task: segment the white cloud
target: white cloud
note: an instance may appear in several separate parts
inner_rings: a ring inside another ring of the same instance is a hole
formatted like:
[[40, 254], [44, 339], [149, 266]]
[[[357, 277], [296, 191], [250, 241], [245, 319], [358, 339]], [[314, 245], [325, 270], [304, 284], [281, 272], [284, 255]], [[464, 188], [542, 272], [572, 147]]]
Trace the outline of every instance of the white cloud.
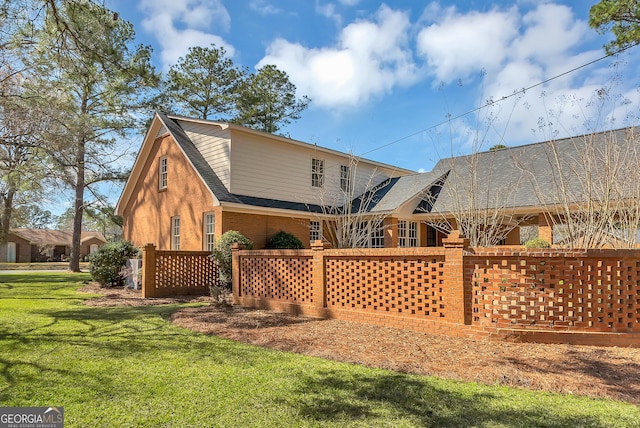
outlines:
[[159, 41], [161, 62], [165, 70], [188, 52], [188, 47], [201, 46], [205, 47], [213, 44], [225, 48], [231, 57], [234, 53], [234, 48], [217, 35], [206, 32], [211, 27], [223, 32], [229, 31], [231, 20], [228, 12], [219, 0], [141, 0], [140, 7], [146, 17], [142, 20], [142, 25], [145, 31], [153, 35]]
[[360, 1], [361, 0], [339, 0], [341, 4], [342, 4], [346, 6], [353, 6], [357, 5]]
[[332, 3], [322, 4], [317, 2], [315, 8], [316, 13], [329, 19], [333, 20], [338, 27], [342, 27], [342, 18], [340, 14], [336, 10], [336, 5]]
[[[552, 3], [535, 4], [524, 13], [516, 6], [505, 9], [495, 8], [487, 12], [472, 11], [461, 14], [454, 6], [444, 9], [437, 3], [432, 3], [426, 7], [421, 19], [423, 27], [417, 35], [417, 53], [427, 61], [427, 68], [437, 84], [440, 80], [447, 84], [461, 79], [466, 82], [479, 83], [475, 107], [480, 107], [490, 100], [499, 102], [469, 118], [457, 122], [454, 129], [460, 130], [460, 138], [468, 149], [472, 140], [469, 135], [483, 135], [488, 139], [487, 144], [507, 144], [569, 135], [588, 131], [584, 124], [596, 118], [610, 116], [611, 106], [598, 106], [593, 100], [599, 85], [587, 77], [597, 75], [595, 82], [607, 82], [597, 67], [580, 72], [574, 72], [555, 79], [559, 75], [596, 59], [604, 53], [600, 50], [577, 51], [593, 36], [586, 22], [576, 18], [569, 7]], [[516, 91], [546, 82], [521, 94]], [[475, 78], [483, 70], [481, 83]], [[485, 133], [478, 131], [489, 123]], [[500, 140], [507, 135], [507, 141]]]
[[273, 15], [277, 14], [281, 12], [281, 10], [265, 0], [252, 0], [249, 5], [251, 9], [263, 15]]
[[547, 64], [557, 63], [566, 56], [567, 51], [576, 46], [581, 40], [587, 36], [589, 29], [586, 22], [577, 20], [568, 6], [554, 4], [542, 4], [522, 17], [522, 25], [525, 29], [524, 34], [513, 41], [510, 47], [511, 55], [516, 58], [529, 58]]
[[354, 106], [367, 101], [371, 98], [386, 93], [398, 85], [408, 85], [417, 79], [416, 70], [411, 51], [408, 46], [407, 34], [410, 27], [408, 16], [404, 12], [395, 11], [383, 5], [378, 10], [373, 21], [363, 20], [357, 21], [345, 27], [341, 32], [336, 46], [324, 48], [307, 48], [299, 44], [282, 39], [277, 39], [268, 47], [266, 56], [259, 62], [258, 67], [268, 64], [273, 64], [286, 71], [301, 94], [308, 95], [316, 106], [329, 107]]
[[[430, 25], [419, 32], [417, 39], [417, 45], [418, 53], [426, 59], [429, 67], [438, 80], [447, 83], [463, 78], [482, 69], [489, 71], [498, 69], [507, 55], [506, 49], [509, 43], [518, 33], [517, 9], [513, 8], [506, 11], [494, 10], [485, 13], [471, 12], [465, 15], [456, 13], [455, 8], [439, 11], [443, 14], [439, 22]], [[430, 16], [436, 15], [433, 3], [428, 8]]]

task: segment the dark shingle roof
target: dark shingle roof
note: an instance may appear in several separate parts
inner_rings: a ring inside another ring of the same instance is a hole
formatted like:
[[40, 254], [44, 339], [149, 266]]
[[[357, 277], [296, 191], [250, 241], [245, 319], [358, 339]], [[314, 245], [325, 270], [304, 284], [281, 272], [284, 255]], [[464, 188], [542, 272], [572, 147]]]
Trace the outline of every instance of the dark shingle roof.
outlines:
[[[360, 196], [354, 200], [353, 209], [358, 209], [362, 200], [371, 199], [367, 210], [373, 213], [392, 212], [414, 198], [431, 192], [436, 197], [423, 199], [414, 212], [446, 212], [473, 209], [484, 209], [528, 207], [557, 203], [559, 183], [567, 189], [570, 201], [584, 200], [585, 196], [583, 167], [586, 157], [598, 161], [600, 151], [613, 147], [621, 147], [631, 129], [630, 128], [479, 153], [440, 160], [431, 172], [403, 176], [389, 179], [367, 194]], [[308, 212], [323, 213], [323, 207], [316, 205], [234, 194], [230, 193], [176, 120], [158, 112], [159, 118], [189, 159], [204, 182], [219, 201], [262, 207]], [[444, 180], [444, 186], [438, 186]]]
[[[598, 183], [598, 175], [606, 173], [603, 162], [606, 151], [628, 147], [625, 143], [629, 129], [619, 130], [515, 147], [440, 160], [434, 168], [433, 172], [444, 174], [450, 172], [437, 199], [433, 205], [432, 212], [443, 212], [465, 210], [470, 208], [485, 209], [527, 207], [558, 203], [563, 193], [568, 196], [568, 202], [576, 202], [586, 199], [586, 176], [584, 172], [587, 159], [594, 163], [590, 170], [594, 174], [589, 180], [590, 184]], [[560, 192], [560, 188], [566, 188], [567, 192]]]
[[318, 213], [322, 212], [322, 208], [317, 205], [308, 204], [264, 198], [233, 194], [229, 192], [220, 179], [184, 131], [177, 121], [174, 120], [163, 113], [157, 112], [159, 117], [176, 142], [186, 155], [207, 186], [220, 202], [228, 202], [270, 208], [283, 209]]
[[382, 187], [377, 193], [373, 202], [370, 206], [370, 212], [391, 212], [397, 209], [413, 198], [420, 196], [434, 184], [442, 176], [435, 172], [429, 172], [427, 173], [421, 173], [398, 177], [389, 180], [386, 186]]
[[[68, 231], [41, 229], [17, 228], [19, 229], [11, 229], [10, 232], [28, 241], [34, 245], [50, 245], [71, 246], [72, 242], [72, 231]], [[81, 242], [85, 242], [90, 239], [95, 238], [106, 243], [106, 240], [101, 232], [93, 231], [81, 231]]]

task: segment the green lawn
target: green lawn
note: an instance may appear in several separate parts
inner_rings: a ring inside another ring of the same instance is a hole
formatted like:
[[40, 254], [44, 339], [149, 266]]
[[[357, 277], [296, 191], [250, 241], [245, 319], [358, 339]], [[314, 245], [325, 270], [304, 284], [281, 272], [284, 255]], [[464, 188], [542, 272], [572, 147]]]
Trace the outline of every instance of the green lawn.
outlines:
[[88, 275], [67, 273], [43, 274], [0, 274], [0, 406], [64, 406], [66, 427], [193, 427], [386, 426], [573, 427], [640, 426], [640, 408], [624, 403], [441, 380], [434, 378], [401, 374], [264, 349], [214, 337], [205, 336], [171, 325], [166, 319], [180, 306], [124, 307], [112, 308], [83, 306], [81, 301], [88, 296], [75, 292]]

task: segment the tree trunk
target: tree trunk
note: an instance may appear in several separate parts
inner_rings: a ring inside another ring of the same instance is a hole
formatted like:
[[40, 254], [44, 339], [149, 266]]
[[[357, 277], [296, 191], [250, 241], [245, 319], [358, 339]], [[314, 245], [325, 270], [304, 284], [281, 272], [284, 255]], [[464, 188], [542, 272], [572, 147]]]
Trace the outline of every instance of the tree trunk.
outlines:
[[81, 240], [82, 224], [84, 205], [85, 171], [85, 140], [81, 139], [77, 147], [76, 159], [77, 171], [75, 189], [75, 194], [74, 215], [71, 253], [69, 265], [69, 270], [73, 272], [80, 272], [80, 260]]
[[0, 243], [5, 244], [8, 239], [8, 235], [10, 231], [11, 218], [13, 209], [13, 199], [16, 192], [10, 187], [10, 191], [9, 189], [5, 198], [4, 198], [2, 210], [2, 217], [0, 235]]

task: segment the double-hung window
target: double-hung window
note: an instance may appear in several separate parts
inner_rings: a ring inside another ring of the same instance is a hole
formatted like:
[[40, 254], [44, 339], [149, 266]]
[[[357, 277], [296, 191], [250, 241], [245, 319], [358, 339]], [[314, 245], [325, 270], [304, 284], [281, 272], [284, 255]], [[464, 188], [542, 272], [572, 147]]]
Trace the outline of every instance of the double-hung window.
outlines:
[[215, 244], [215, 218], [214, 213], [205, 213], [204, 218], [204, 251], [213, 251]]
[[384, 248], [384, 229], [382, 221], [370, 221], [369, 224], [369, 248]]
[[312, 187], [323, 187], [324, 183], [324, 160], [318, 159], [312, 159], [311, 172], [311, 177]]
[[166, 189], [167, 187], [168, 172], [167, 169], [168, 164], [167, 163], [167, 157], [165, 156], [166, 157], [161, 157], [159, 160], [159, 189]]
[[322, 229], [321, 222], [319, 221], [310, 221], [310, 242], [312, 243], [318, 240], [322, 240]]
[[399, 220], [398, 223], [398, 247], [418, 247], [418, 223], [413, 221]]
[[346, 165], [341, 165], [340, 170], [340, 187], [343, 192], [349, 192], [350, 188], [350, 167]]
[[180, 250], [180, 216], [175, 216], [177, 217], [172, 217], [171, 224], [171, 249], [176, 251]]

